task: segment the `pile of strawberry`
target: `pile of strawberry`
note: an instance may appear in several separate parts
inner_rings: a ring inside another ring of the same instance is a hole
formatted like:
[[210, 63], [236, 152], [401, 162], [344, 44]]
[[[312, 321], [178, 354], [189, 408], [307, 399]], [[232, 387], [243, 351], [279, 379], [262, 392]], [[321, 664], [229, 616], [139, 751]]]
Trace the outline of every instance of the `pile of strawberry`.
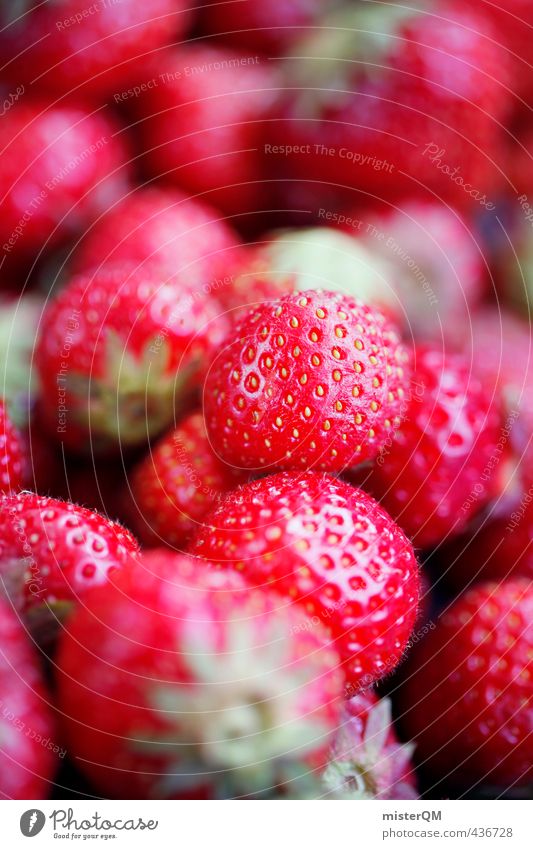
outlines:
[[0, 797], [413, 799], [511, 796], [531, 798], [533, 777], [533, 374], [528, 306], [533, 287], [532, 71], [527, 60], [533, 9], [523, 0], [501, 4], [444, 0], [406, 5], [322, 0], [236, 0], [199, 7], [181, 0], [23, 1], [0, 9], [0, 197]]

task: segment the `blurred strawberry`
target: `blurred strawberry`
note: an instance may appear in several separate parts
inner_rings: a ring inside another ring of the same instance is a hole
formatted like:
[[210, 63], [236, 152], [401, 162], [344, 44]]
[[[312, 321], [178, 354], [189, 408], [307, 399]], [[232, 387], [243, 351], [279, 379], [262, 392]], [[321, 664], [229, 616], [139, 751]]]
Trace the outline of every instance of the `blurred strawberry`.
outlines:
[[178, 276], [188, 286], [196, 286], [198, 296], [205, 296], [225, 285], [226, 269], [239, 243], [237, 236], [218, 211], [199, 200], [189, 198], [180, 191], [160, 188], [140, 188], [109, 209], [89, 230], [73, 254], [72, 270], [85, 272], [105, 263], [128, 263], [138, 265], [155, 262], [170, 269], [173, 276]]
[[65, 750], [59, 747], [55, 734], [49, 707], [50, 698], [45, 691], [38, 666], [38, 658], [23, 627], [11, 609], [4, 601], [0, 601], [0, 685], [1, 699], [0, 722], [0, 799], [34, 800], [47, 798], [50, 791], [50, 782], [59, 763], [57, 756], [64, 757]]
[[0, 13], [0, 55], [7, 78], [20, 84], [31, 84], [54, 94], [66, 93], [103, 96], [142, 77], [148, 66], [146, 56], [173, 39], [180, 40], [190, 20], [190, 4], [182, 0], [110, 0], [89, 5], [83, 0], [56, 0], [44, 3], [37, 0], [17, 0], [17, 4], [4, 4]]
[[372, 491], [410, 537], [416, 546], [425, 547], [433, 546], [460, 532], [472, 518], [494, 496], [501, 492], [506, 445], [500, 446], [501, 429], [500, 410], [483, 385], [472, 373], [467, 361], [457, 355], [443, 354], [439, 347], [428, 347], [417, 350], [411, 393], [403, 421], [381, 453], [371, 478]]
[[111, 585], [94, 590], [70, 621], [58, 657], [59, 702], [69, 747], [98, 790], [112, 796], [144, 799], [266, 797], [288, 794], [294, 798], [320, 789], [319, 777], [338, 718], [343, 689], [336, 654], [329, 646], [325, 628], [301, 629], [301, 611], [285, 604], [273, 593], [247, 587], [238, 575], [213, 572], [191, 558], [166, 551], [148, 552], [128, 576], [124, 573]]
[[440, 2], [430, 9], [370, 3], [347, 5], [324, 19], [320, 28], [294, 47], [295, 58], [287, 61], [287, 77], [291, 90], [283, 120], [272, 123], [269, 141], [279, 145], [278, 153], [271, 149], [270, 161], [280, 177], [296, 183], [303, 191], [300, 201], [307, 209], [328, 206], [328, 195], [345, 196], [353, 205], [353, 190], [389, 199], [433, 192], [461, 207], [484, 206], [492, 203], [492, 194], [502, 178], [494, 162], [501, 149], [501, 123], [508, 114], [511, 96], [507, 88], [508, 78], [504, 52], [486, 18], [450, 3]]
[[11, 421], [3, 401], [0, 399], [0, 492], [7, 492], [20, 489], [27, 474], [27, 457], [25, 456], [24, 445], [20, 434]]
[[93, 273], [74, 276], [48, 305], [43, 317], [36, 353], [36, 362], [42, 386], [42, 410], [51, 432], [69, 447], [81, 452], [115, 450], [122, 444], [127, 448], [140, 444], [167, 428], [194, 392], [225, 335], [227, 327], [215, 301], [167, 275], [166, 271], [147, 265], [139, 269], [116, 265], [101, 267]]
[[119, 199], [127, 189], [129, 180], [128, 148], [115, 121], [101, 112], [90, 112], [81, 106], [51, 106], [43, 102], [30, 101], [13, 106], [0, 121], [0, 197], [2, 201], [2, 216], [0, 224], [0, 241], [4, 258], [2, 276], [19, 266], [28, 267], [38, 255], [61, 240], [79, 233], [105, 209]]
[[238, 45], [243, 48], [251, 48], [270, 53], [274, 51], [278, 52], [287, 49], [291, 44], [299, 39], [306, 26], [312, 26], [320, 23], [320, 16], [332, 5], [331, 0], [270, 0], [268, 6], [254, 0], [229, 0], [229, 2], [219, 2], [202, 6], [200, 23], [204, 32], [222, 37], [223, 41]]
[[278, 96], [280, 78], [274, 64], [262, 58], [203, 43], [187, 45], [178, 51], [164, 51], [157, 58], [154, 74], [157, 84], [144, 93], [133, 106], [143, 120], [139, 126], [146, 154], [146, 162], [151, 175], [171, 180], [195, 195], [202, 195], [225, 212], [238, 215], [268, 209], [269, 175], [263, 171], [262, 141], [265, 133], [265, 123]]
[[186, 543], [216, 502], [228, 491], [247, 479], [247, 473], [226, 464], [215, 454], [207, 435], [202, 412], [194, 412], [180, 422], [177, 428], [165, 435], [133, 470], [130, 478], [133, 524], [142, 541], [149, 546], [165, 544], [179, 548]]

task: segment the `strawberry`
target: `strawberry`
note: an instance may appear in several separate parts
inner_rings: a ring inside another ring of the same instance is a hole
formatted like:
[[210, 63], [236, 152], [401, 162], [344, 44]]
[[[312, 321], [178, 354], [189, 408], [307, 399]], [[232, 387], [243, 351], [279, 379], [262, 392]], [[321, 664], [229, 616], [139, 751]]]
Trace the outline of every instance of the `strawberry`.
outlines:
[[455, 600], [441, 617], [436, 629], [430, 632], [414, 649], [405, 668], [405, 679], [400, 693], [401, 725], [414, 742], [417, 761], [430, 776], [432, 788], [439, 779], [462, 789], [477, 788], [481, 782], [499, 785], [502, 790], [527, 784], [533, 777], [533, 672], [531, 660], [533, 653], [533, 599], [530, 582], [525, 579], [482, 584]]
[[49, 706], [49, 697], [45, 691], [38, 666], [38, 660], [27, 636], [17, 617], [5, 602], [0, 602], [0, 799], [34, 800], [47, 798], [53, 774], [59, 763], [57, 756], [64, 757], [65, 751], [57, 744]]
[[325, 763], [330, 737], [336, 726], [342, 686], [337, 667], [338, 657], [328, 646], [324, 629], [301, 630], [301, 611], [284, 604], [276, 595], [247, 587], [239, 576], [207, 570], [187, 556], [156, 550], [145, 555], [140, 565], [106, 586], [93, 591], [71, 619], [62, 641], [57, 662], [59, 699], [68, 745], [99, 791], [123, 798], [230, 797], [304, 793]]
[[529, 117], [530, 102], [533, 91], [533, 71], [530, 60], [531, 30], [533, 23], [533, 9], [529, 0], [508, 0], [505, 4], [492, 2], [485, 0], [470, 0], [469, 4], [473, 9], [478, 10], [489, 18], [498, 34], [498, 41], [507, 48], [507, 57], [512, 70], [511, 81], [511, 88], [518, 98], [523, 98], [526, 103], [515, 105], [518, 111], [522, 105], [522, 112]]
[[206, 526], [199, 530], [190, 548], [195, 555], [217, 562], [221, 567], [241, 572], [253, 586], [269, 585], [286, 599], [300, 603], [305, 618], [302, 627], [313, 628], [316, 623], [326, 623], [341, 658], [349, 692], [370, 684], [392, 670], [400, 660], [416, 616], [419, 588], [417, 563], [410, 543], [388, 514], [366, 493], [332, 477], [315, 472], [283, 472], [242, 486], [227, 495], [206, 519]]
[[70, 503], [27, 492], [0, 497], [0, 577], [4, 591], [25, 619], [40, 641], [45, 642], [58, 631], [61, 620], [69, 613], [78, 597], [91, 587], [104, 583], [113, 572], [124, 568], [138, 551], [138, 544], [131, 534], [119, 525], [89, 510]]
[[402, 404], [409, 378], [409, 357], [394, 328], [381, 314], [360, 302], [337, 293], [305, 291], [259, 305], [235, 329], [235, 338], [220, 351], [207, 377], [204, 390], [206, 425], [215, 450], [227, 462], [249, 468], [318, 468], [335, 471], [375, 456], [399, 422]]
[[27, 266], [45, 248], [82, 231], [88, 223], [124, 194], [129, 184], [128, 148], [115, 121], [100, 112], [90, 112], [79, 106], [51, 106], [44, 102], [28, 101], [14, 105], [3, 117], [0, 126], [0, 196], [2, 200], [2, 216], [0, 228], [0, 240], [6, 260], [2, 267], [3, 274], [17, 266]]
[[352, 239], [332, 227], [319, 226], [314, 227], [276, 231], [266, 235], [263, 242], [256, 248], [256, 261], [263, 264], [274, 282], [279, 282], [290, 277], [294, 279], [293, 288], [298, 290], [319, 289], [341, 292], [351, 297], [360, 299], [366, 303], [379, 309], [398, 323], [405, 322], [405, 307], [396, 292], [396, 271], [391, 263], [372, 249], [368, 249], [362, 241]]
[[401, 207], [368, 209], [346, 218], [357, 223], [357, 227], [346, 227], [369, 251], [377, 254], [392, 265], [393, 272], [390, 276], [393, 292], [402, 308], [409, 330], [417, 340], [432, 340], [436, 342], [453, 334], [458, 325], [465, 325], [484, 295], [486, 288], [486, 259], [472, 225], [456, 211], [443, 204], [428, 200], [412, 199], [402, 203]]
[[40, 3], [35, 0], [17, 0], [17, 4], [3, 7], [1, 14], [0, 54], [3, 63], [8, 63], [3, 70], [10, 80], [49, 91], [56, 96], [61, 93], [103, 96], [142, 78], [147, 66], [146, 56], [172, 39], [181, 39], [190, 19], [189, 5], [183, 0], [145, 0], [140, 4], [135, 0], [106, 0], [91, 5], [82, 0], [56, 0], [52, 3]]
[[14, 297], [0, 297], [0, 378], [3, 396], [8, 406], [11, 419], [21, 430], [25, 427], [39, 392], [38, 382], [35, 370], [32, 366], [33, 350], [39, 322], [45, 301], [43, 296], [34, 292]]
[[225, 464], [214, 454], [208, 439], [202, 414], [194, 412], [181, 421], [178, 427], [163, 437], [155, 447], [133, 470], [131, 478], [131, 488], [136, 507], [134, 525], [141, 539], [148, 545], [160, 545], [164, 543], [174, 547], [181, 547], [186, 543], [212, 507], [227, 491], [234, 488], [248, 476], [244, 473]]
[[404, 421], [378, 459], [372, 479], [373, 492], [380, 496], [380, 501], [418, 546], [426, 547], [434, 545], [459, 532], [501, 487], [506, 444], [500, 442], [501, 435], [499, 406], [472, 372], [468, 361], [457, 355], [445, 355], [435, 346], [418, 349], [410, 403]]
[[12, 423], [2, 400], [0, 400], [0, 491], [8, 491], [21, 488], [24, 478], [27, 474], [26, 461], [21, 435]]
[[206, 295], [229, 282], [224, 280], [225, 268], [240, 241], [217, 211], [198, 200], [189, 198], [179, 191], [159, 188], [141, 188], [126, 197], [115, 206], [110, 208], [88, 232], [73, 255], [72, 270], [79, 272], [91, 270], [100, 264], [125, 262], [139, 264], [152, 261], [170, 268], [173, 274], [184, 278], [187, 284], [198, 288], [198, 294]]
[[487, 19], [454, 3], [439, 2], [428, 10], [396, 4], [359, 3], [343, 5], [290, 51], [295, 58], [287, 61], [289, 88], [284, 118], [272, 124], [266, 150], [270, 150], [271, 171], [277, 167], [280, 179], [298, 181], [294, 189], [314, 190], [310, 197], [289, 200], [309, 205], [298, 208], [331, 207], [329, 195], [353, 203], [353, 190], [392, 201], [407, 195], [437, 196], [467, 209], [494, 203], [490, 196], [502, 179], [496, 164], [502, 145], [501, 125], [510, 109], [506, 55]]
[[274, 51], [278, 52], [287, 48], [300, 37], [304, 28], [319, 23], [321, 14], [326, 11], [328, 4], [326, 0], [273, 0], [266, 6], [254, 0], [230, 0], [230, 2], [220, 3], [203, 6], [200, 22], [203, 30], [211, 35], [218, 35], [226, 42], [246, 48], [256, 49], [270, 54]]
[[370, 691], [353, 697], [347, 701], [324, 776], [324, 780], [328, 793], [326, 798], [355, 799], [386, 799], [399, 800], [418, 798], [411, 759], [414, 747], [410, 744], [403, 745], [398, 742], [392, 722], [391, 705], [389, 698], [379, 699]]
[[93, 273], [74, 276], [46, 308], [37, 345], [36, 360], [43, 391], [42, 407], [51, 431], [69, 446], [79, 451], [115, 449], [120, 442], [127, 446], [141, 444], [151, 435], [159, 433], [172, 422], [174, 410], [184, 403], [212, 353], [221, 342], [226, 330], [225, 320], [218, 318], [218, 305], [210, 298], [152, 266], [145, 265], [137, 270], [123, 266], [102, 267]]
[[227, 213], [240, 215], [268, 208], [268, 174], [264, 173], [262, 140], [265, 132], [265, 122], [270, 116], [278, 95], [280, 80], [276, 67], [266, 59], [222, 47], [217, 47], [204, 43], [186, 45], [177, 50], [163, 51], [158, 55], [153, 77], [157, 83], [133, 103], [133, 107], [142, 120], [139, 126], [148, 170], [152, 176], [170, 180], [193, 194], [205, 195], [207, 200]]

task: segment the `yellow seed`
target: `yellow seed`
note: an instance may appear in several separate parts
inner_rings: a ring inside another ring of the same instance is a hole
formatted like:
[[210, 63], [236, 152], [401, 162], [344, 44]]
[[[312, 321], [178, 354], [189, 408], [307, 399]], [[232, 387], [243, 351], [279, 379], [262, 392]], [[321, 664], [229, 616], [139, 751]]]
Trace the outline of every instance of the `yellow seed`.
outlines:
[[277, 427], [282, 427], [283, 422], [282, 421], [281, 417], [277, 416], [279, 417], [276, 417], [275, 423]]
[[233, 424], [233, 420], [231, 418], [227, 418], [226, 422], [227, 426], [231, 428]]
[[318, 341], [318, 336], [316, 332], [314, 331], [313, 330], [310, 334], [310, 337], [311, 341], [316, 342]]
[[297, 318], [294, 316], [293, 316], [290, 321], [290, 325], [294, 328], [296, 328], [299, 326], [299, 322]]
[[264, 443], [267, 448], [270, 448], [271, 446], [271, 441], [267, 438], [265, 438]]
[[338, 313], [338, 315], [341, 320], [345, 320], [347, 319], [347, 315], [343, 310], [339, 310]]
[[369, 358], [369, 360], [372, 365], [376, 365], [378, 361], [377, 362], [377, 358], [373, 355], [372, 354]]
[[294, 438], [298, 438], [299, 437], [299, 433], [298, 429], [294, 428], [293, 430], [293, 434]]
[[311, 409], [307, 406], [306, 406], [304, 410], [304, 414], [306, 417], [310, 417], [312, 413]]
[[280, 371], [281, 377], [284, 379], [286, 379], [288, 375], [287, 369], [284, 367], [282, 367]]
[[373, 412], [377, 412], [379, 409], [379, 405], [377, 402], [373, 401], [372, 401], [370, 406]]
[[300, 378], [300, 382], [303, 386], [304, 385], [307, 383], [308, 378], [306, 374], [304, 373]]
[[372, 428], [370, 428], [368, 432], [368, 436], [371, 440], [372, 439], [375, 437], [375, 430]]
[[301, 351], [298, 345], [293, 348], [293, 355], [294, 357], [298, 357], [300, 355]]
[[299, 301], [299, 305], [303, 307], [307, 306], [308, 302], [308, 300], [306, 297], [302, 297]]
[[378, 389], [381, 384], [380, 385], [380, 380], [378, 377], [374, 377], [373, 382], [373, 386]]
[[338, 370], [334, 370], [333, 373], [333, 379], [338, 382], [341, 380], [342, 376], [340, 371]]
[[312, 364], [316, 366], [320, 365], [320, 357], [317, 355], [313, 355], [311, 359]]
[[359, 339], [358, 338], [355, 342], [355, 346], [358, 350], [362, 350], [364, 346], [363, 345], [362, 341]]
[[240, 374], [239, 371], [235, 370], [233, 372], [233, 377], [237, 382], [240, 378]]
[[354, 386], [352, 390], [352, 395], [355, 397], [359, 397], [360, 393], [360, 390], [358, 386]]
[[320, 385], [318, 385], [316, 389], [316, 394], [321, 397], [324, 395], [324, 388]]
[[287, 404], [291, 405], [294, 403], [294, 399], [292, 395], [291, 394], [287, 394], [286, 399]]
[[280, 348], [281, 347], [284, 345], [285, 341], [284, 337], [281, 335], [280, 334], [277, 338], [277, 344]]
[[339, 350], [337, 348], [333, 348], [332, 351], [333, 357], [338, 360], [341, 358], [341, 354]]
[[340, 412], [341, 411], [343, 410], [343, 405], [341, 401], [336, 401], [335, 405], [335, 409]]
[[327, 431], [329, 431], [331, 427], [331, 423], [330, 421], [326, 419], [323, 424], [323, 429]]
[[363, 416], [359, 413], [357, 413], [356, 415], [355, 413], [354, 419], [356, 424], [361, 424], [363, 420], [362, 417]]
[[269, 369], [271, 369], [273, 365], [273, 361], [271, 357], [267, 357], [265, 360], [265, 366]]
[[325, 312], [322, 308], [318, 308], [316, 311], [316, 313], [317, 317], [321, 319], [325, 318]]

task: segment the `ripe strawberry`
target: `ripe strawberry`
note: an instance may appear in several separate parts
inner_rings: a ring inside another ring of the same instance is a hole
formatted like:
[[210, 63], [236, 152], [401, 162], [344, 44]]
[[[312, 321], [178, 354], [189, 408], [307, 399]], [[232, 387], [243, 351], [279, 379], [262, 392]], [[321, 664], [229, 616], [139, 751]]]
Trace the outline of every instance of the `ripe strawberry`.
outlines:
[[59, 700], [69, 747], [100, 792], [126, 798], [189, 798], [253, 796], [304, 792], [324, 764], [332, 731], [336, 726], [342, 689], [336, 653], [327, 647], [324, 629], [300, 630], [301, 611], [286, 605], [273, 594], [248, 588], [239, 576], [205, 570], [191, 558], [166, 551], [146, 553], [140, 565], [111, 584], [93, 591], [70, 621], [59, 651]]
[[223, 271], [238, 243], [238, 238], [217, 211], [200, 201], [188, 198], [180, 191], [156, 188], [140, 188], [107, 211], [90, 230], [74, 253], [72, 267], [74, 271], [82, 272], [90, 270], [101, 264], [126, 262], [137, 264], [156, 261], [184, 279], [188, 285], [193, 285], [204, 295], [224, 284], [224, 279], [218, 280], [217, 275], [224, 277]]
[[0, 238], [6, 260], [1, 271], [5, 275], [17, 265], [29, 265], [39, 252], [62, 239], [82, 231], [88, 223], [124, 194], [129, 183], [128, 150], [115, 122], [100, 112], [89, 112], [78, 106], [51, 106], [43, 102], [26, 102], [13, 106], [4, 116], [0, 124], [0, 195], [2, 202]]
[[186, 0], [150, 0], [139, 3], [135, 0], [109, 0], [89, 6], [84, 0], [56, 0], [52, 3], [40, 3], [35, 0], [18, 0], [16, 5], [3, 6], [1, 14], [0, 53], [6, 76], [17, 83], [33, 84], [56, 95], [63, 92], [81, 95], [105, 95], [142, 78], [147, 65], [146, 56], [172, 39], [181, 39], [191, 16]]
[[411, 761], [414, 748], [412, 744], [403, 745], [398, 742], [392, 722], [391, 705], [389, 698], [378, 699], [371, 691], [353, 697], [347, 701], [330, 757], [330, 761], [323, 777], [330, 798], [399, 800], [418, 798], [414, 773]]
[[489, 583], [480, 585], [457, 599], [442, 616], [437, 627], [416, 646], [405, 669], [405, 681], [400, 693], [401, 723], [409, 738], [414, 741], [417, 760], [428, 774], [433, 785], [442, 779], [463, 789], [477, 787], [482, 781], [498, 785], [503, 789], [527, 784], [533, 777], [533, 672], [531, 659], [533, 655], [533, 597], [529, 580], [515, 580], [499, 584]]
[[24, 450], [21, 435], [12, 423], [2, 400], [0, 400], [0, 491], [8, 491], [22, 488], [24, 478], [27, 474], [26, 459], [23, 454]]
[[57, 632], [60, 622], [71, 610], [75, 601], [92, 586], [104, 583], [113, 572], [126, 566], [138, 550], [138, 544], [131, 534], [119, 525], [91, 511], [74, 504], [27, 492], [0, 497], [0, 577], [3, 588], [13, 604], [21, 613], [39, 640], [45, 642]]
[[319, 23], [320, 16], [327, 8], [328, 4], [326, 0], [273, 0], [266, 6], [254, 0], [233, 0], [228, 3], [207, 5], [202, 7], [202, 16], [200, 20], [202, 27], [208, 34], [220, 36], [224, 41], [249, 49], [255, 49], [269, 53], [286, 49], [300, 37], [305, 27]]
[[48, 306], [43, 318], [36, 356], [43, 394], [41, 407], [50, 427], [71, 449], [90, 451], [141, 444], [151, 435], [156, 435], [172, 423], [175, 409], [184, 403], [226, 332], [226, 321], [218, 317], [219, 309], [216, 302], [178, 280], [168, 278], [167, 272], [146, 265], [135, 270], [128, 266], [101, 267], [98, 271], [73, 277]]
[[[517, 97], [524, 98], [526, 102], [522, 111], [529, 116], [529, 104], [533, 90], [533, 72], [530, 61], [531, 31], [533, 24], [533, 9], [529, 0], [509, 0], [505, 3], [494, 3], [489, 0], [471, 0], [470, 6], [485, 15], [491, 20], [498, 35], [498, 39], [507, 49], [507, 58], [510, 64], [512, 73], [511, 80], [511, 88]], [[516, 109], [520, 109], [520, 104], [516, 103]]]
[[49, 698], [46, 693], [40, 676], [37, 659], [24, 629], [8, 605], [1, 601], [0, 606], [0, 782], [0, 799], [34, 800], [48, 798], [49, 785], [58, 762], [53, 752], [55, 745], [54, 730], [49, 709]]
[[215, 450], [227, 462], [249, 468], [318, 468], [335, 471], [375, 456], [399, 422], [402, 403], [410, 379], [409, 358], [394, 329], [381, 314], [360, 302], [337, 293], [305, 291], [259, 305], [241, 322], [235, 332], [236, 338], [220, 351], [207, 377], [205, 387], [205, 411], [207, 430]]
[[196, 555], [242, 573], [252, 585], [269, 585], [285, 598], [299, 602], [306, 617], [301, 627], [313, 628], [319, 621], [326, 624], [341, 658], [349, 692], [371, 683], [391, 671], [399, 662], [416, 617], [419, 587], [418, 569], [411, 545], [400, 529], [369, 495], [329, 476], [313, 472], [284, 472], [242, 486], [227, 495], [207, 518], [192, 544], [191, 551]]
[[435, 193], [456, 205], [468, 207], [491, 203], [490, 195], [502, 179], [496, 165], [501, 147], [501, 121], [506, 118], [510, 103], [506, 57], [488, 20], [455, 4], [440, 2], [428, 9], [369, 3], [346, 4], [324, 19], [323, 24], [293, 49], [294, 58], [286, 70], [291, 84], [284, 119], [273, 123], [271, 141], [280, 145], [279, 155], [270, 155], [271, 169], [278, 166], [280, 178], [300, 181], [304, 189], [314, 189], [314, 198], [302, 200], [308, 208], [328, 207], [328, 193], [353, 203], [353, 189], [390, 200], [409, 195]]
[[135, 101], [134, 108], [142, 120], [139, 126], [148, 170], [152, 176], [170, 180], [194, 194], [205, 195], [207, 200], [227, 213], [240, 215], [268, 208], [268, 174], [264, 172], [263, 141], [265, 126], [278, 96], [280, 85], [279, 72], [271, 61], [227, 48], [204, 43], [186, 45], [177, 50], [163, 51], [158, 55], [154, 70], [156, 84]]
[[369, 251], [377, 254], [392, 265], [393, 271], [390, 278], [394, 294], [400, 304], [410, 331], [417, 340], [441, 340], [452, 334], [460, 323], [463, 327], [472, 317], [472, 313], [481, 300], [486, 291], [486, 260], [472, 225], [457, 212], [446, 205], [433, 201], [412, 199], [402, 203], [401, 208], [381, 208], [362, 210], [350, 219], [360, 222], [358, 229], [345, 228], [364, 243]]
[[427, 547], [442, 542], [447, 536], [458, 533], [501, 487], [505, 453], [505, 445], [500, 443], [500, 410], [482, 383], [472, 373], [468, 361], [457, 355], [444, 355], [439, 348], [426, 347], [418, 350], [411, 398], [405, 419], [389, 444], [384, 448], [372, 477], [373, 491], [410, 537], [416, 546]]
[[135, 527], [141, 539], [148, 545], [160, 545], [164, 543], [174, 547], [182, 547], [202, 522], [206, 514], [224, 494], [246, 479], [247, 475], [223, 463], [213, 452], [205, 430], [203, 415], [197, 411], [187, 417], [172, 431], [163, 437], [155, 447], [133, 470], [131, 478], [132, 497], [135, 502]]

